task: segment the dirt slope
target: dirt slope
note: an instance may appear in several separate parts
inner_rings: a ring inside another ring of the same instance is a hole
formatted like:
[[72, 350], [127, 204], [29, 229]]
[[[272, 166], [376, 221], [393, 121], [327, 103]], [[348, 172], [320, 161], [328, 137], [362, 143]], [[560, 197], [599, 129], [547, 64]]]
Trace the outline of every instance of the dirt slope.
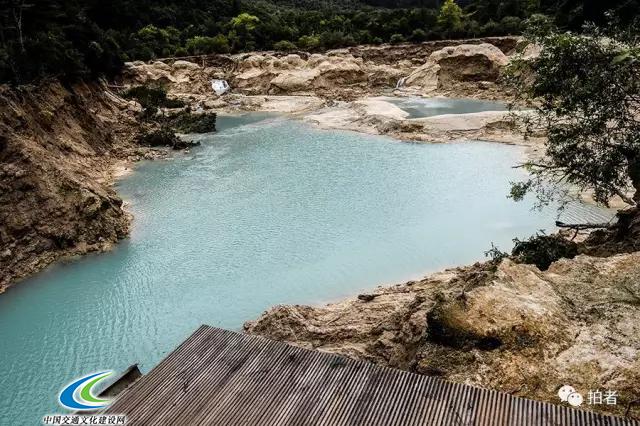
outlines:
[[70, 255], [108, 249], [113, 243], [127, 235], [130, 219], [122, 208], [123, 202], [108, 185], [112, 180], [112, 167], [117, 160], [141, 153], [130, 144], [134, 123], [132, 115], [128, 110], [131, 105], [112, 95], [100, 84], [77, 84], [70, 88], [53, 81], [38, 87], [18, 91], [5, 87], [0, 88], [0, 292], [4, 291], [10, 283], [35, 273], [54, 261]]

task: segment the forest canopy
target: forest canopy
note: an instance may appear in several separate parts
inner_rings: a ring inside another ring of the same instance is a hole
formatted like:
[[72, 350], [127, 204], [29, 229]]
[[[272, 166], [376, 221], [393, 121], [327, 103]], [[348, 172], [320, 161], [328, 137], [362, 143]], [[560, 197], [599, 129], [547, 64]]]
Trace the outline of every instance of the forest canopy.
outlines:
[[125, 61], [154, 59], [162, 57], [277, 49], [284, 50], [304, 49], [309, 50], [329, 49], [361, 44], [417, 42], [447, 38], [462, 38], [521, 34], [527, 19], [534, 14], [546, 14], [562, 29], [580, 30], [586, 22], [603, 23], [605, 11], [610, 10], [623, 21], [636, 18], [640, 7], [640, 0], [475, 0], [187, 0], [179, 2], [159, 0], [0, 0], [0, 83], [26, 84], [51, 75], [67, 80], [117, 72]]

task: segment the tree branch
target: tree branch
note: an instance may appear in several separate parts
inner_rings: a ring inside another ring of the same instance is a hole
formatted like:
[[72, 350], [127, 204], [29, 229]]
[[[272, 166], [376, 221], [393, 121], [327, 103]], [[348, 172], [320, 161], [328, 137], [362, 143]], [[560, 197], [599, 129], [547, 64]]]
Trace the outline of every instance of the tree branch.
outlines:
[[561, 221], [556, 221], [555, 225], [559, 228], [571, 229], [578, 230], [599, 229], [603, 229], [610, 228], [616, 226], [610, 223], [590, 224], [568, 224]]

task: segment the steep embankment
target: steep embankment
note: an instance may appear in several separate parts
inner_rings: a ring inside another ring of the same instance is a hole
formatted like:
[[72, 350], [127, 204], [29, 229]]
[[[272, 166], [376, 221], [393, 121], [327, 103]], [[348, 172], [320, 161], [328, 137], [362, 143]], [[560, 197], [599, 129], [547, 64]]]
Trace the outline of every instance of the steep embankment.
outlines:
[[108, 249], [117, 239], [127, 236], [130, 219], [122, 207], [123, 202], [109, 186], [115, 161], [132, 156], [132, 160], [147, 152], [131, 145], [135, 120], [128, 110], [132, 106], [108, 92], [107, 87], [97, 84], [78, 84], [68, 88], [55, 81], [31, 89], [13, 90], [7, 87], [0, 88], [0, 293], [11, 283], [39, 271], [51, 263], [66, 256]]

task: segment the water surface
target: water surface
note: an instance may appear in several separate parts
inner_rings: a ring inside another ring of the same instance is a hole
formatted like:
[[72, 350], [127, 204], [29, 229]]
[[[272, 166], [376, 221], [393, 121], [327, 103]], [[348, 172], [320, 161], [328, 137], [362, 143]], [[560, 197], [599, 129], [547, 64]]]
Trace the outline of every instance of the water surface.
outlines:
[[[136, 173], [117, 185], [117, 192], [130, 201], [135, 218], [131, 238], [116, 246], [112, 252], [87, 256], [71, 263], [58, 264], [0, 295], [0, 396], [0, 425], [36, 425], [44, 414], [64, 411], [56, 404], [59, 391], [73, 379], [97, 371], [120, 370], [137, 361], [145, 373], [202, 323], [235, 330], [273, 305], [283, 303], [321, 304], [382, 285], [405, 281], [442, 268], [479, 261], [492, 242], [507, 251], [513, 237], [525, 237], [552, 224], [554, 212], [531, 212], [531, 203], [516, 204], [506, 198], [510, 181], [522, 177], [512, 166], [523, 159], [518, 147], [476, 142], [439, 145], [410, 144], [351, 132], [319, 131], [305, 124], [260, 114], [241, 118], [220, 117], [220, 133], [201, 137], [203, 146], [167, 161], [141, 163]], [[597, 217], [601, 213], [588, 207], [571, 211], [572, 217]]]
[[498, 102], [474, 99], [426, 98], [413, 97], [401, 98], [396, 98], [391, 97], [383, 99], [396, 105], [409, 114], [407, 118], [411, 119], [428, 117], [447, 114], [464, 114], [491, 111], [505, 111], [509, 108], [506, 104]]

